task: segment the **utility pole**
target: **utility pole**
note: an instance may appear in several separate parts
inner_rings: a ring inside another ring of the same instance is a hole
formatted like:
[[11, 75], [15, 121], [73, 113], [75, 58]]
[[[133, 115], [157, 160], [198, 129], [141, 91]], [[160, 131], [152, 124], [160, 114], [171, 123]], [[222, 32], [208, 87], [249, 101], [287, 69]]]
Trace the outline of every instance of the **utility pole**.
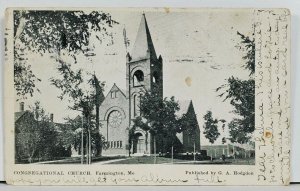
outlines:
[[171, 152], [172, 158], [172, 164], [173, 162], [173, 143], [172, 145], [172, 149], [171, 151], [172, 153]]
[[89, 164], [89, 117], [87, 117], [86, 121], [87, 119], [87, 128], [86, 143], [86, 164]]
[[194, 162], [196, 158], [195, 153], [195, 138], [194, 141]]
[[91, 150], [91, 138], [90, 127], [88, 132], [89, 134], [89, 164], [91, 164], [91, 159], [92, 155]]
[[154, 164], [156, 164], [156, 136], [154, 136]]
[[234, 159], [236, 159], [235, 150], [235, 146], [233, 144], [233, 153]]
[[83, 138], [83, 133], [84, 127], [83, 126], [84, 122], [83, 119], [84, 121], [84, 116], [82, 116], [82, 121], [81, 119], [82, 123], [82, 124], [81, 128], [82, 126], [81, 133], [81, 164], [83, 164], [84, 160], [84, 150], [83, 141], [84, 143]]
[[88, 164], [88, 134], [86, 137], [86, 164]]

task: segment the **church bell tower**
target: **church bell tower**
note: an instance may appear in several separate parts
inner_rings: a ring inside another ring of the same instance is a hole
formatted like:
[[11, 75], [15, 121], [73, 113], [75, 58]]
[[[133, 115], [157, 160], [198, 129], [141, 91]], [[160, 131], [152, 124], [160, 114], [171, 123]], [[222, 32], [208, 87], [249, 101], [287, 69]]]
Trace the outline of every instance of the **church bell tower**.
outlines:
[[145, 14], [143, 14], [141, 20], [136, 39], [131, 52], [127, 54], [126, 65], [127, 94], [128, 95], [129, 103], [130, 120], [134, 119], [135, 117], [140, 115], [140, 111], [139, 107], [141, 96], [147, 91], [153, 91], [154, 87], [160, 97], [163, 98], [163, 61], [161, 56], [157, 57], [156, 53], [150, 33], [146, 19]]

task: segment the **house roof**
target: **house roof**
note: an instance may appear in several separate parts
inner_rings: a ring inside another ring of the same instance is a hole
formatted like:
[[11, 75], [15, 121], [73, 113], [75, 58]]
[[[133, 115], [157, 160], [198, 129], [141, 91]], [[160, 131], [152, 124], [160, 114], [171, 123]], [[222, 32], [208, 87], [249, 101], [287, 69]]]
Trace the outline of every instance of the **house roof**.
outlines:
[[[134, 44], [133, 48], [130, 55], [131, 57], [131, 61], [136, 61], [148, 58], [152, 58], [157, 59], [156, 54], [152, 40], [148, 26], [146, 19], [145, 14], [143, 14], [141, 20], [137, 35], [136, 40]], [[149, 55], [148, 53], [149, 51]]]
[[22, 111], [20, 112], [15, 112], [15, 122], [23, 116], [27, 111]]
[[81, 120], [81, 116], [79, 115], [78, 115], [73, 119], [76, 120]]

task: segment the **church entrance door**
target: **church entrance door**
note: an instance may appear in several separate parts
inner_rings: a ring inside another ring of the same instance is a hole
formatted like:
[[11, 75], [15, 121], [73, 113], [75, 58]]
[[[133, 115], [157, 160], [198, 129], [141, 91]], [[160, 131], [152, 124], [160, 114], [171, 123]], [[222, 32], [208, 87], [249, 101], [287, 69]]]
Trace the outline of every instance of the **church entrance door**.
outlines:
[[138, 132], [138, 133], [135, 134], [133, 144], [133, 154], [144, 154], [145, 152], [145, 137], [142, 135], [144, 134], [142, 134]]

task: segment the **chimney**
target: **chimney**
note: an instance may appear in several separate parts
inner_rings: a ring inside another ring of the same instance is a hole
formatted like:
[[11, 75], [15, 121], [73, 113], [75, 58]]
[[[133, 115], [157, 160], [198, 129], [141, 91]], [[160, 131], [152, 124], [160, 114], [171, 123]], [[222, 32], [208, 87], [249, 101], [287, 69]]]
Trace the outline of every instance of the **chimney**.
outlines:
[[20, 102], [20, 111], [23, 112], [24, 110], [24, 102]]
[[52, 112], [50, 115], [50, 121], [53, 122], [53, 121], [54, 116]]

